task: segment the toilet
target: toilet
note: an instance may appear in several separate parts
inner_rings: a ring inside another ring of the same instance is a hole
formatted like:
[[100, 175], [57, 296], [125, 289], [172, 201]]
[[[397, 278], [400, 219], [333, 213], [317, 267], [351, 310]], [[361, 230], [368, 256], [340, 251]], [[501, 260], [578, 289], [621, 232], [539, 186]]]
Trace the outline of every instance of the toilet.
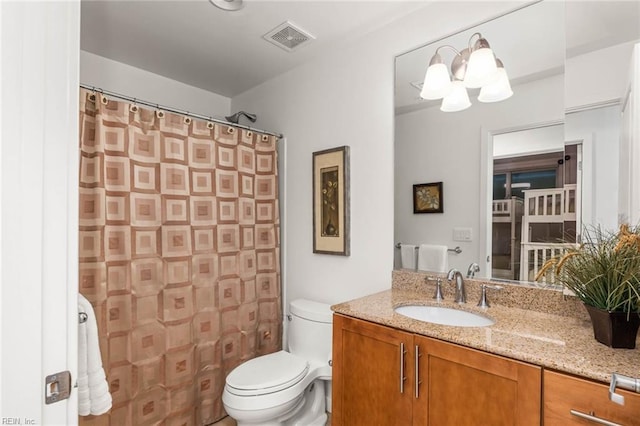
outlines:
[[227, 376], [222, 398], [223, 404], [227, 414], [237, 421], [238, 426], [251, 425], [274, 426], [325, 426], [327, 419], [326, 411], [330, 404], [327, 387], [331, 379], [332, 312], [329, 305], [302, 299], [290, 301], [287, 334], [289, 351], [284, 350], [252, 359], [238, 366]]

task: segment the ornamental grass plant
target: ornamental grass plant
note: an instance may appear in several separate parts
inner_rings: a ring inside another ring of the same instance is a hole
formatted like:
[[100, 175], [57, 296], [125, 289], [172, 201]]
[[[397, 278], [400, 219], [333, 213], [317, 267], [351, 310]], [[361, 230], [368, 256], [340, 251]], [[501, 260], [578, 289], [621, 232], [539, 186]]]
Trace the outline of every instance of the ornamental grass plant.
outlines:
[[585, 234], [585, 241], [578, 247], [568, 249], [563, 255], [548, 260], [542, 267], [536, 277], [536, 281], [551, 271], [555, 272], [556, 280], [574, 293], [584, 304], [610, 312], [624, 312], [628, 314], [640, 312], [640, 226], [632, 227], [623, 223], [617, 233], [605, 230], [600, 227], [590, 229]]

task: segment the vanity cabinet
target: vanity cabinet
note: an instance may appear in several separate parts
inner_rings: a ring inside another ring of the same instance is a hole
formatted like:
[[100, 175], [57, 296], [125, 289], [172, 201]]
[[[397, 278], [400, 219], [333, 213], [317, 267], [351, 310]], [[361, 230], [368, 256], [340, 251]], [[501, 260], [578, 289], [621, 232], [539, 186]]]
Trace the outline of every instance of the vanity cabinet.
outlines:
[[409, 362], [413, 358], [412, 347], [413, 335], [409, 333], [363, 321], [352, 319], [339, 315], [334, 315], [333, 330], [333, 361], [332, 426], [379, 425], [408, 425], [412, 424], [413, 388], [413, 363]]
[[541, 368], [500, 356], [426, 337], [414, 335], [415, 349], [419, 356], [419, 377], [423, 383], [418, 387], [424, 389], [425, 397], [414, 412], [421, 425], [512, 425], [516, 426], [533, 425], [540, 425], [541, 409]]
[[616, 392], [625, 397], [624, 405], [617, 404], [609, 400], [608, 385], [598, 383], [556, 372], [545, 370], [543, 394], [544, 406], [544, 426], [567, 425], [592, 425], [597, 424], [633, 426], [640, 426], [640, 394], [630, 392], [616, 388]]
[[336, 314], [334, 318], [333, 347], [333, 403], [332, 424], [336, 426], [371, 425], [434, 425], [438, 426], [491, 425], [541, 425], [541, 368], [517, 361], [372, 323]]

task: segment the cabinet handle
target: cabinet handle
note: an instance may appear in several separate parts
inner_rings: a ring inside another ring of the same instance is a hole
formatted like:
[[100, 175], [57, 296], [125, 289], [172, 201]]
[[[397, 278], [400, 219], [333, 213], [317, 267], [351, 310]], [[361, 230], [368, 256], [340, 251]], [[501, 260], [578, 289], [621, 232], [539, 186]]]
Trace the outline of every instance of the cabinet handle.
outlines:
[[404, 382], [406, 378], [405, 376], [404, 367], [404, 360], [406, 352], [404, 343], [401, 343], [400, 346], [400, 394], [404, 393]]
[[419, 352], [419, 345], [415, 345], [415, 370], [414, 368], [415, 374], [415, 398], [418, 399], [419, 397], [419, 386], [422, 382], [419, 379], [419, 357], [422, 356]]
[[590, 414], [583, 413], [579, 411], [572, 409], [570, 411], [571, 415], [584, 419], [591, 421], [598, 424], [609, 426], [622, 426], [620, 424], [608, 421], [609, 420], [602, 419], [593, 415], [593, 412]]

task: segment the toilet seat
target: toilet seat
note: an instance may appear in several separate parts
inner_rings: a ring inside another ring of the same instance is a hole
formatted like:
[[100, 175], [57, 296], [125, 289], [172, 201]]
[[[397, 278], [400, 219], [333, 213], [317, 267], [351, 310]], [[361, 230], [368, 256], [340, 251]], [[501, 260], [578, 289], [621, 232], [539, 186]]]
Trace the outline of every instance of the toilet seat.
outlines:
[[286, 351], [281, 351], [252, 359], [234, 369], [226, 378], [226, 388], [232, 394], [240, 396], [257, 396], [277, 392], [290, 387], [301, 381], [307, 374], [309, 370], [309, 362]]

